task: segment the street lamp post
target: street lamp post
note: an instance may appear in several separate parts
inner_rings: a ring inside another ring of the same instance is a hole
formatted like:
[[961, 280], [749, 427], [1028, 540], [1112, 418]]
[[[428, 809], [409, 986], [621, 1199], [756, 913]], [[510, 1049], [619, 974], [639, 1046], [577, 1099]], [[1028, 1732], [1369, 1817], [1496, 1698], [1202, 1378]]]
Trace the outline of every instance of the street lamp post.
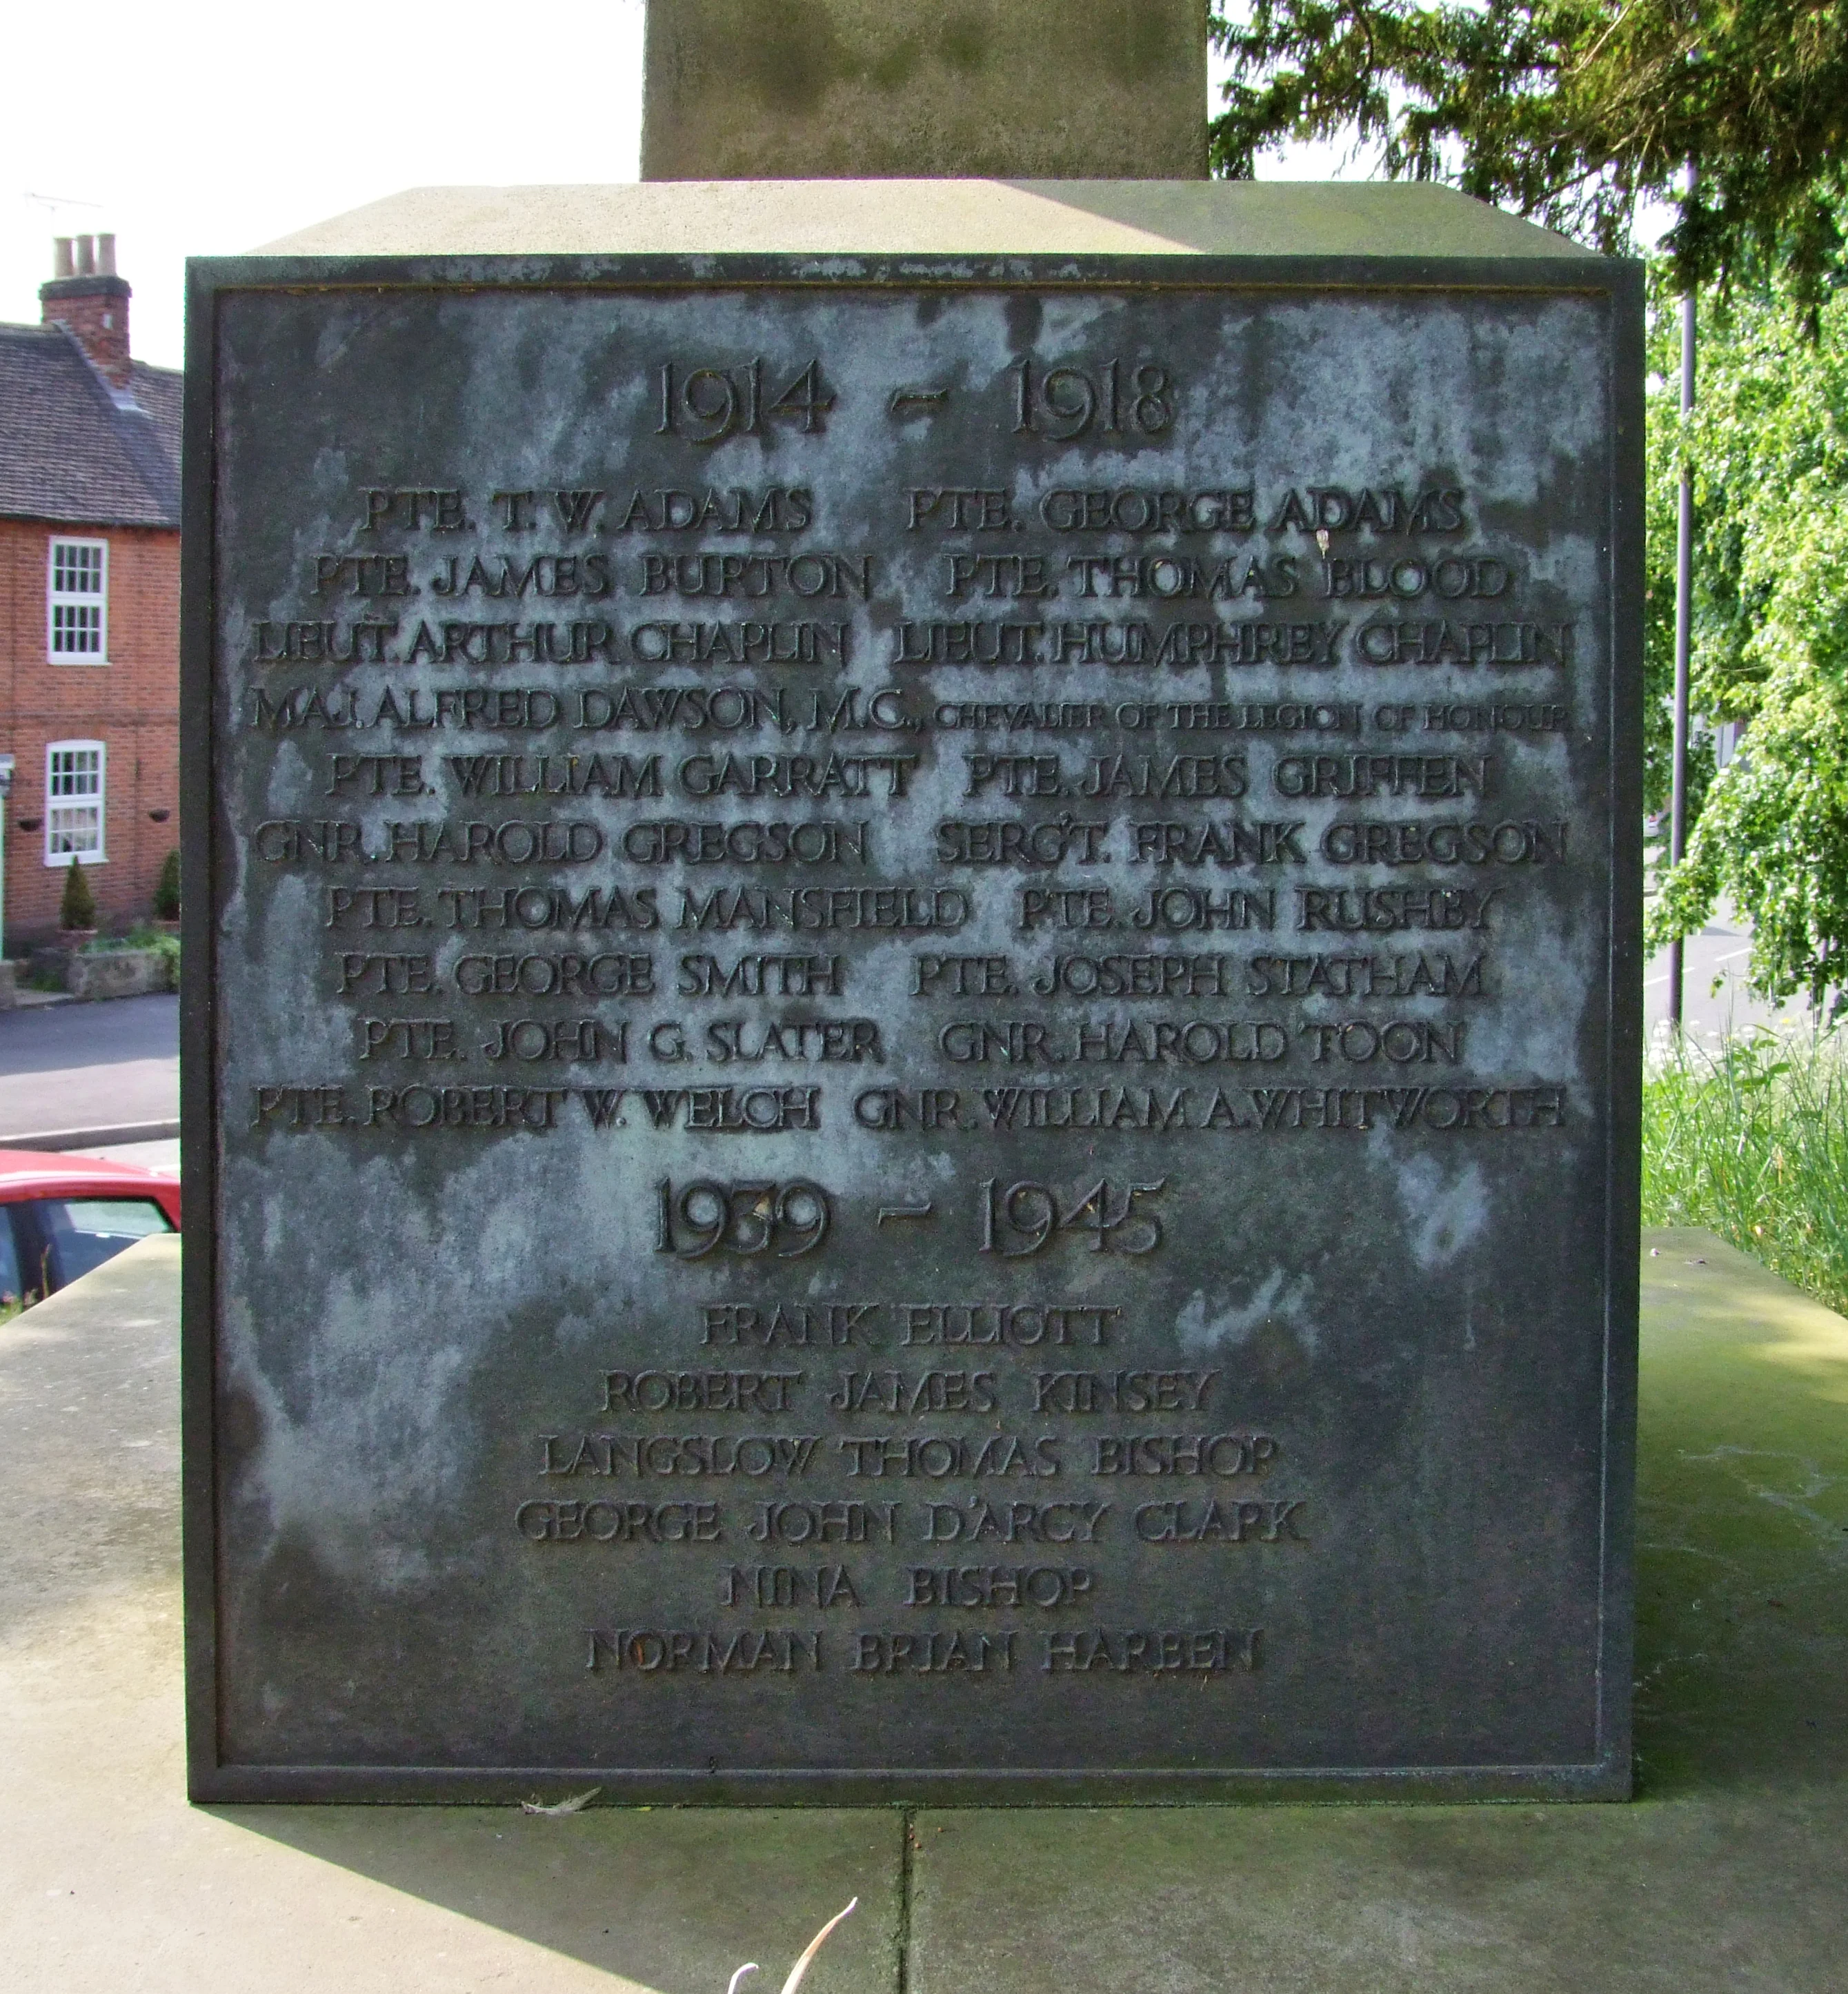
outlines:
[[[1685, 848], [1690, 692], [1693, 497], [1690, 463], [1684, 435], [1678, 492], [1672, 779], [1668, 861], [1671, 871], [1681, 862]], [[1684, 424], [1694, 408], [1696, 398], [1696, 296], [1692, 286], [1682, 299], [1679, 407]], [[1668, 947], [1667, 1015], [1674, 1031], [1679, 1033], [1683, 1019], [1684, 943], [1679, 936]], [[1691, 167], [1688, 187], [1691, 196], [1696, 183]]]

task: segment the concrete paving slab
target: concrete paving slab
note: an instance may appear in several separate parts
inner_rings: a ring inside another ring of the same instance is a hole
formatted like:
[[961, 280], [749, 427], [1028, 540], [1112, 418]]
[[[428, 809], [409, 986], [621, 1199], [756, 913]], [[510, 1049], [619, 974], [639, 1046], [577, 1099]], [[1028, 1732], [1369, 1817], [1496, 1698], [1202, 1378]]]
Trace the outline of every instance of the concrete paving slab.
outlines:
[[1843, 1994], [1848, 1969], [1848, 1324], [1706, 1232], [1675, 1229], [1645, 1235], [1640, 1437], [1638, 1685], [1639, 1799], [1628, 1805], [1536, 1807], [1303, 1807], [918, 1814], [911, 1896], [911, 1982], [913, 1992], [1046, 1988], [1401, 1994], [1730, 1990]]
[[9, 1994], [181, 1994], [460, 1993], [476, 1989], [655, 1989], [660, 1994], [721, 1994], [737, 1965], [755, 1959], [772, 1989], [814, 1931], [856, 1893], [861, 1907], [828, 1943], [805, 1985], [816, 1994], [885, 1994], [896, 1984], [902, 1821], [881, 1812], [590, 1811], [550, 1819], [508, 1809], [189, 1808], [180, 1718], [177, 1404], [177, 1239], [148, 1239], [0, 1331], [0, 1974]]

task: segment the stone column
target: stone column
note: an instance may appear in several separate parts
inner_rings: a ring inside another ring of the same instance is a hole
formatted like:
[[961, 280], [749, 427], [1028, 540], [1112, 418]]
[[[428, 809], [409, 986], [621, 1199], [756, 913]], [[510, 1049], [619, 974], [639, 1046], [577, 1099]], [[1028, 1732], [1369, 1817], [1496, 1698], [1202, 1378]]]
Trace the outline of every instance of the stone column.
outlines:
[[1206, 47], [1205, 0], [648, 0], [642, 170], [643, 180], [957, 177], [1028, 179], [1201, 179], [1206, 176]]

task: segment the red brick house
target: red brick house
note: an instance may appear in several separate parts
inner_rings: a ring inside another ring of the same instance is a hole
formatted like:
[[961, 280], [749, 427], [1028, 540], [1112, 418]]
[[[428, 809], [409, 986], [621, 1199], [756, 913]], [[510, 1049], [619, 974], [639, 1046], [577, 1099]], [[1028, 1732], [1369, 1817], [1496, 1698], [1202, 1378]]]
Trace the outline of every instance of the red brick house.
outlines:
[[63, 880], [74, 855], [85, 865], [102, 928], [118, 930], [149, 914], [163, 861], [177, 843], [180, 375], [133, 361], [129, 344], [130, 286], [115, 272], [113, 237], [60, 240], [54, 279], [41, 288], [42, 325], [0, 324], [0, 755], [14, 758], [12, 791], [5, 803], [4, 938], [9, 954], [56, 938]]

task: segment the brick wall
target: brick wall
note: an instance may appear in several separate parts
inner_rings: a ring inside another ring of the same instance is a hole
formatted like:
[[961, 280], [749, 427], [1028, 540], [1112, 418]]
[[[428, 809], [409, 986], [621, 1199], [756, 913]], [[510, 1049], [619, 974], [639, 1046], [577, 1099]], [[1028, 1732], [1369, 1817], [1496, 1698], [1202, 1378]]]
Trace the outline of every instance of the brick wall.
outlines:
[[[118, 930], [149, 914], [161, 862], [179, 841], [178, 680], [180, 536], [174, 531], [145, 528], [80, 527], [0, 519], [0, 751], [16, 757], [15, 784], [6, 807], [5, 937], [8, 954], [55, 936], [64, 870], [45, 865], [46, 749], [50, 741], [93, 738], [106, 743], [105, 859], [87, 868], [101, 927]], [[62, 536], [108, 541], [108, 662], [102, 666], [50, 663], [47, 655], [46, 598], [50, 542]], [[21, 830], [20, 820], [38, 821], [37, 830]], [[156, 809], [170, 813], [164, 823], [151, 820]]]
[[40, 287], [42, 323], [63, 324], [75, 337], [98, 371], [118, 390], [128, 387], [131, 379], [129, 320], [130, 286], [118, 276], [111, 274], [51, 282]]

